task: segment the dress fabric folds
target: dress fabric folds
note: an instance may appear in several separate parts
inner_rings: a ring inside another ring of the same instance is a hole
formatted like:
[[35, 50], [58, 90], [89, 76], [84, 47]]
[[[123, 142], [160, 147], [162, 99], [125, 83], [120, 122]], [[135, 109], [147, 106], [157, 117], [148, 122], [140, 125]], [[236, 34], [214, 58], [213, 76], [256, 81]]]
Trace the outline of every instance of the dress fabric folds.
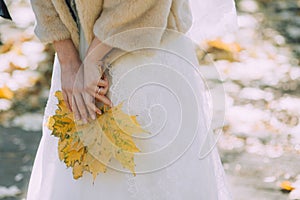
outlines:
[[[164, 200], [224, 200], [231, 199], [228, 189], [224, 172], [217, 149], [215, 148], [204, 158], [199, 158], [199, 153], [204, 146], [209, 146], [211, 141], [206, 135], [207, 131], [207, 118], [208, 108], [205, 96], [205, 89], [204, 84], [196, 69], [198, 63], [193, 43], [183, 35], [172, 38], [159, 49], [146, 49], [134, 51], [121, 57], [113, 63], [111, 67], [106, 71], [110, 81], [110, 87], [108, 95], [115, 105], [125, 100], [125, 112], [138, 115], [138, 121], [151, 133], [151, 137], [142, 139], [138, 138], [134, 139], [142, 152], [147, 152], [149, 156], [142, 154], [137, 156], [135, 160], [137, 172], [141, 172], [134, 176], [126, 171], [122, 173], [122, 168], [112, 161], [112, 165], [118, 170], [109, 168], [106, 173], [98, 175], [94, 183], [91, 173], [84, 173], [83, 177], [77, 180], [73, 180], [72, 169], [66, 167], [64, 163], [59, 160], [57, 147], [58, 139], [51, 135], [51, 131], [45, 126], [47, 118], [55, 113], [57, 101], [54, 92], [61, 89], [61, 73], [60, 66], [56, 53], [53, 67], [53, 71], [49, 98], [45, 109], [43, 133], [35, 159], [28, 190], [27, 200]], [[84, 58], [88, 45], [80, 28], [80, 57]], [[152, 52], [150, 57], [145, 51]]]

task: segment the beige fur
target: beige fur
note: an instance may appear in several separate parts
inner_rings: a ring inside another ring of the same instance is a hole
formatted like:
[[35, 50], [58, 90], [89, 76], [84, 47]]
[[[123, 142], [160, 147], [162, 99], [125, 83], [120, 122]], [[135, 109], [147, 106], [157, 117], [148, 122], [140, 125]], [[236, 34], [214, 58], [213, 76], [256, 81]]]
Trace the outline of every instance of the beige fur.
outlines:
[[[79, 32], [75, 21], [74, 21], [72, 16], [67, 5], [64, 0], [52, 0], [52, 2], [62, 22], [67, 28], [71, 35], [72, 40], [76, 47], [80, 46], [79, 45]], [[43, 11], [46, 12], [48, 11]], [[56, 34], [55, 32], [54, 34]]]
[[[112, 46], [128, 51], [138, 47], [158, 45], [161, 41], [164, 33], [166, 29], [170, 29], [185, 33], [191, 25], [191, 14], [189, 9], [188, 0], [75, 0], [77, 10], [80, 23], [87, 41], [89, 45], [95, 35], [102, 41]], [[31, 0], [32, 7], [36, 17], [35, 35], [43, 42], [50, 43], [56, 40], [71, 38], [76, 47], [79, 48], [79, 31], [64, 0]]]

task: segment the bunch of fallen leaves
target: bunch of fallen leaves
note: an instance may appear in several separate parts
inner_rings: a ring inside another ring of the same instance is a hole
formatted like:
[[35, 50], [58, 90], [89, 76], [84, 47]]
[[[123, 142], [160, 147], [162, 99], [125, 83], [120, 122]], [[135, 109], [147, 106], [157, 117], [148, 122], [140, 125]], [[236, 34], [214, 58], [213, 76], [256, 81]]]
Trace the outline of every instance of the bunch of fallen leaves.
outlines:
[[96, 116], [98, 118], [87, 124], [79, 124], [74, 121], [73, 113], [69, 111], [63, 99], [61, 91], [57, 91], [55, 94], [58, 100], [57, 109], [54, 116], [49, 117], [47, 125], [50, 130], [52, 130], [52, 135], [59, 138], [58, 145], [58, 149], [59, 159], [65, 163], [67, 167], [72, 167], [74, 180], [83, 176], [84, 171], [90, 172], [93, 176], [94, 180], [100, 172], [104, 173], [107, 171], [107, 167], [112, 158], [114, 158], [120, 162], [123, 167], [130, 170], [135, 175], [134, 153], [140, 152], [133, 140], [132, 134], [147, 132], [141, 128], [135, 116], [130, 116], [122, 111], [122, 103], [111, 108], [104, 106], [100, 108], [103, 114]]

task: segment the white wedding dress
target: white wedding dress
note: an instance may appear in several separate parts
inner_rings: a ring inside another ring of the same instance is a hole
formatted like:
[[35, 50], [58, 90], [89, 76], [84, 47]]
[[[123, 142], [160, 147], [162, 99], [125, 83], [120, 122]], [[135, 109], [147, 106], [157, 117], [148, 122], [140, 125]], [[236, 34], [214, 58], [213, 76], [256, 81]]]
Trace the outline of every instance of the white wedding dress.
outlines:
[[[216, 148], [210, 148], [214, 146], [213, 136], [209, 134], [208, 106], [204, 84], [197, 69], [198, 62], [192, 41], [183, 35], [169, 40], [158, 49], [150, 49], [135, 51], [116, 60], [108, 70], [110, 85], [109, 95], [115, 106], [125, 99], [124, 112], [138, 115], [138, 121], [152, 134], [139, 135], [134, 139], [141, 152], [136, 154], [135, 160], [137, 176], [134, 176], [123, 168], [113, 159], [106, 173], [99, 173], [93, 185], [93, 179], [91, 174], [85, 172], [82, 178], [74, 181], [71, 168], [66, 168], [65, 164], [59, 160], [57, 147], [58, 139], [51, 135], [51, 131], [44, 125], [43, 129], [43, 133], [34, 163], [28, 189], [27, 200], [185, 200], [224, 200], [231, 199], [222, 165]], [[55, 55], [50, 93], [45, 111], [44, 124], [49, 116], [54, 115], [57, 101], [54, 92], [61, 89], [61, 73], [57, 55]], [[82, 59], [88, 47], [81, 29], [80, 34], [80, 55]], [[145, 51], [151, 52], [152, 56], [144, 55]], [[207, 156], [202, 156], [205, 151]]]

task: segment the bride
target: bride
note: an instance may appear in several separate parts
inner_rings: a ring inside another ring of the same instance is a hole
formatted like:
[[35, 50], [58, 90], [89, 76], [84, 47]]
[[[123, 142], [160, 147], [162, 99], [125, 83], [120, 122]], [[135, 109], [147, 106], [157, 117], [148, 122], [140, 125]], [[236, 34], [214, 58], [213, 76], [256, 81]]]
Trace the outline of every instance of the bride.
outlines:
[[[198, 63], [195, 51], [195, 42], [214, 35], [217, 30], [221, 35], [232, 21], [227, 16], [235, 14], [234, 3], [230, 0], [70, 0], [30, 0], [36, 17], [35, 35], [44, 43], [53, 43], [56, 52], [54, 62], [50, 93], [45, 111], [43, 133], [34, 163], [26, 200], [97, 200], [133, 200], [180, 200], [184, 199], [195, 200], [222, 200], [231, 199], [226, 183], [224, 172], [220, 160], [210, 129], [210, 120], [208, 103], [203, 78], [197, 67]], [[112, 109], [124, 101], [122, 109], [127, 114], [137, 116], [137, 121], [149, 134], [134, 135], [133, 139], [140, 151], [135, 154], [135, 176], [113, 160], [108, 164], [106, 173], [99, 173], [95, 179], [90, 173], [84, 172], [80, 178], [74, 179], [71, 168], [67, 168], [65, 164], [59, 159], [58, 138], [54, 137], [46, 124], [49, 117], [55, 115], [58, 101], [55, 95], [56, 91], [62, 91], [64, 102], [76, 121], [88, 124], [103, 114], [98, 105], [106, 105]]]

